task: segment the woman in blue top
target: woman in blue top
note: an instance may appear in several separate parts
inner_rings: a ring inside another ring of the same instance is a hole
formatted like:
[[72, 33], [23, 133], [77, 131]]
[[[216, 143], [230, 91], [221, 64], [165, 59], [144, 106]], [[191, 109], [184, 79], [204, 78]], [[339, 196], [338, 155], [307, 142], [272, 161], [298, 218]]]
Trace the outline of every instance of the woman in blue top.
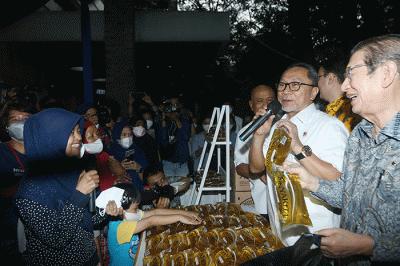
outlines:
[[108, 153], [118, 160], [131, 177], [134, 187], [138, 189], [142, 193], [144, 189], [142, 174], [143, 170], [147, 168], [148, 164], [145, 154], [133, 141], [133, 134], [132, 129], [126, 122], [122, 121], [115, 124], [112, 131], [112, 136], [114, 141], [111, 145], [110, 149]]
[[[59, 108], [50, 108], [29, 117], [26, 121], [24, 127], [24, 140], [27, 163], [29, 170], [27, 176], [22, 178], [18, 191], [14, 198], [14, 202], [24, 223], [26, 240], [26, 251], [22, 254], [27, 265], [98, 265], [99, 259], [93, 233], [93, 225], [102, 223], [106, 217], [101, 217], [98, 213], [94, 216], [88, 212], [89, 194], [98, 184], [99, 178], [96, 170], [85, 172], [82, 164], [77, 158], [80, 154], [82, 137], [80, 132], [83, 128], [83, 117]], [[106, 209], [106, 214], [112, 214], [109, 208], [117, 206], [114, 201], [113, 206], [109, 205]], [[114, 215], [119, 213], [114, 211]]]

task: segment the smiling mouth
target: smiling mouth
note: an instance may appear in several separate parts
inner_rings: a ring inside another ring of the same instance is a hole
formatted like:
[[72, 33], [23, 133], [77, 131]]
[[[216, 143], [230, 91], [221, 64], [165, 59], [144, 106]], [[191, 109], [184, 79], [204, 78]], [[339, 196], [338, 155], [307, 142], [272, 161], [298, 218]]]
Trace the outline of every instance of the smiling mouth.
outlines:
[[358, 96], [356, 93], [355, 95], [349, 96], [346, 97], [350, 99], [352, 100], [354, 99]]
[[74, 144], [73, 143], [72, 148], [80, 148], [80, 144]]

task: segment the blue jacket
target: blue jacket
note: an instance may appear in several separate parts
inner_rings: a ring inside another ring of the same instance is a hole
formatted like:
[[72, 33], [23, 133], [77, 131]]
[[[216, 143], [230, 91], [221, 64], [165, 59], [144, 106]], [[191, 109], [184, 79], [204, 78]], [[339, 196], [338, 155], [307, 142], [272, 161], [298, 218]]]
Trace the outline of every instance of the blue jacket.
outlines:
[[24, 128], [24, 141], [29, 171], [27, 177], [22, 178], [19, 189], [14, 199], [14, 203], [17, 207], [24, 223], [27, 240], [27, 250], [24, 254], [30, 265], [58, 265], [66, 263], [70, 265], [97, 265], [98, 261], [96, 244], [94, 243], [93, 224], [96, 216], [100, 224], [101, 220], [98, 215], [92, 216], [88, 211], [89, 196], [77, 191], [76, 187], [83, 168], [78, 158], [67, 157], [65, 153], [69, 137], [74, 128], [78, 123], [83, 133], [83, 117], [59, 108], [50, 108], [31, 116], [26, 120]]
[[166, 120], [167, 126], [162, 128], [162, 121], [157, 123], [156, 138], [158, 142], [161, 158], [168, 161], [181, 164], [186, 163], [189, 159], [189, 142], [191, 134], [191, 126], [189, 120], [180, 116], [180, 120], [182, 124], [182, 126], [179, 130], [177, 126], [172, 120]]

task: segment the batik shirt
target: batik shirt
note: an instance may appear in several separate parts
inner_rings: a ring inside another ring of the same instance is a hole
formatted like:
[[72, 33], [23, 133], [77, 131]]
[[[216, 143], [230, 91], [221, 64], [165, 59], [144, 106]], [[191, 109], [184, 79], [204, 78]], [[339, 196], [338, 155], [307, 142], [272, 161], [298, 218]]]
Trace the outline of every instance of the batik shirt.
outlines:
[[351, 132], [356, 125], [360, 122], [362, 118], [357, 114], [353, 113], [352, 110], [351, 99], [347, 98], [343, 93], [339, 98], [337, 98], [334, 102], [327, 105], [326, 109], [326, 113], [335, 117], [342, 121], [349, 131], [351, 134]]
[[373, 257], [352, 258], [352, 265], [370, 265], [371, 261], [400, 261], [400, 256], [400, 111], [385, 126], [377, 135], [375, 140], [373, 136], [373, 124], [363, 119], [350, 135], [345, 154], [343, 170], [341, 178], [331, 182], [319, 178], [319, 189], [313, 195], [325, 200], [329, 204], [342, 209], [341, 223], [340, 227], [358, 234], [369, 235], [373, 238]]

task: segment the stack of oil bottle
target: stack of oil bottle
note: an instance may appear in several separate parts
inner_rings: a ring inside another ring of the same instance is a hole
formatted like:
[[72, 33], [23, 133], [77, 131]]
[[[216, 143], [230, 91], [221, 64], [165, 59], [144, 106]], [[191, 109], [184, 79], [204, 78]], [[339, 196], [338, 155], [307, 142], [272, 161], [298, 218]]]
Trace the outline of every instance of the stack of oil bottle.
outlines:
[[246, 261], [276, 250], [284, 247], [281, 241], [277, 238], [273, 234], [269, 223], [261, 216], [250, 212], [244, 212], [240, 206], [229, 202], [221, 202], [211, 206], [211, 204], [185, 207], [181, 206], [175, 208], [196, 212], [201, 216], [203, 220], [202, 224], [196, 226], [183, 224], [179, 222], [171, 225], [152, 228], [146, 232], [146, 249], [144, 261], [144, 265], [150, 266], [218, 266], [227, 265], [231, 266], [238, 265]]

